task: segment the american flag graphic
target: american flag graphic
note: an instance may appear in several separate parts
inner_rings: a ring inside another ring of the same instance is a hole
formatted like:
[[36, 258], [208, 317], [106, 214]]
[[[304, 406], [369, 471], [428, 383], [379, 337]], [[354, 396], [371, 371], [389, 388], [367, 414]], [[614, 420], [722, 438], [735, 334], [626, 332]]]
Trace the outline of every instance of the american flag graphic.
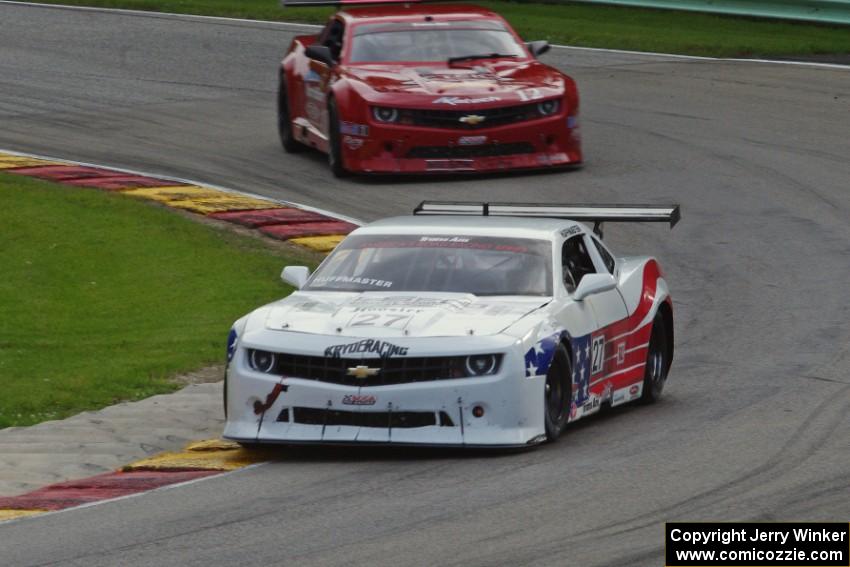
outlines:
[[575, 396], [574, 401], [577, 406], [580, 406], [586, 402], [590, 395], [589, 391], [592, 361], [592, 334], [571, 339], [571, 344], [574, 356], [573, 365], [573, 376], [572, 378], [575, 390]]
[[559, 342], [562, 334], [559, 332], [544, 338], [537, 342], [525, 355], [525, 359], [526, 377], [530, 377], [545, 374], [548, 370], [554, 356], [555, 349]]

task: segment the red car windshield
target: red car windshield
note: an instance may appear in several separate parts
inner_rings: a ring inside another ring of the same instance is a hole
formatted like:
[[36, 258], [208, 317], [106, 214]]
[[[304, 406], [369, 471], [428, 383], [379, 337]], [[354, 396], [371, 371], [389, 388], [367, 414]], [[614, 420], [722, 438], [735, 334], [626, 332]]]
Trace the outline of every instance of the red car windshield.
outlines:
[[512, 34], [499, 22], [481, 21], [452, 21], [403, 24], [362, 24], [355, 29], [349, 63], [431, 62], [446, 62], [450, 59], [495, 54], [506, 57], [526, 58], [525, 51]]
[[304, 289], [332, 291], [415, 291], [469, 293], [477, 295], [519, 295], [548, 296], [552, 295], [551, 244], [545, 240], [491, 237], [440, 235], [355, 235], [347, 238], [318, 270]]

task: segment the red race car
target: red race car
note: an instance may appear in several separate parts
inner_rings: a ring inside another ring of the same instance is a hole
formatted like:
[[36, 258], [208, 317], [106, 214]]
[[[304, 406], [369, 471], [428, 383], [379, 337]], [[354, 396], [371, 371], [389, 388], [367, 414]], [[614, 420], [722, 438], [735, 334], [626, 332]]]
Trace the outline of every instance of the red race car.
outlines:
[[[481, 172], [578, 165], [582, 160], [578, 119], [578, 93], [573, 79], [536, 59], [550, 48], [547, 41], [524, 42], [501, 16], [487, 9], [471, 6], [417, 5], [410, 3], [345, 9], [332, 16], [320, 34], [295, 37], [281, 65], [278, 102], [279, 130], [284, 150], [292, 153], [311, 146], [328, 154], [332, 172], [339, 177], [351, 173], [430, 173]], [[327, 2], [303, 0], [285, 4], [318, 4]], [[341, 4], [364, 4], [363, 0], [342, 0]]]

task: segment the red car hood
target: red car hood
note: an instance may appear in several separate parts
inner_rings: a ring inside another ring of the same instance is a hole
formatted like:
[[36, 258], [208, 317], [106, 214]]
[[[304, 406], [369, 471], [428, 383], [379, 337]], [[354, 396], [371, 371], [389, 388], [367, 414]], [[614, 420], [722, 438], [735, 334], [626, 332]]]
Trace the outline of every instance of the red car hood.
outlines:
[[439, 63], [416, 65], [366, 65], [347, 68], [349, 77], [365, 84], [376, 92], [384, 94], [402, 94], [436, 96], [434, 102], [451, 106], [467, 104], [494, 104], [506, 100], [529, 100], [529, 96], [522, 99], [517, 92], [535, 88], [541, 89], [537, 97], [556, 96], [562, 94], [565, 80], [560, 73], [540, 63], [535, 62], [508, 62], [473, 64], [460, 64], [452, 67]]

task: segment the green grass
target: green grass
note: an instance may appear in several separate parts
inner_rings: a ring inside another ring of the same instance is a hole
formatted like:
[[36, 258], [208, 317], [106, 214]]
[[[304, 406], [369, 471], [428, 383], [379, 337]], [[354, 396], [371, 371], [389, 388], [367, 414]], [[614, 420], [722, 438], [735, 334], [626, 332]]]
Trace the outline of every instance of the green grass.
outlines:
[[[845, 27], [721, 16], [696, 13], [560, 2], [556, 4], [492, 0], [476, 2], [502, 13], [525, 39], [547, 39], [555, 43], [582, 46], [714, 56], [770, 56], [850, 53], [850, 28]], [[45, 0], [54, 3], [134, 9], [270, 20], [323, 23], [332, 12], [333, 8], [280, 8], [278, 0]]]
[[233, 320], [259, 305], [285, 295], [290, 290], [279, 281], [280, 269], [289, 261], [259, 240], [208, 227], [167, 210], [128, 197], [92, 190], [72, 188], [0, 173], [0, 382], [0, 427], [27, 425], [173, 390], [177, 387], [168, 377], [223, 361], [227, 334]]

